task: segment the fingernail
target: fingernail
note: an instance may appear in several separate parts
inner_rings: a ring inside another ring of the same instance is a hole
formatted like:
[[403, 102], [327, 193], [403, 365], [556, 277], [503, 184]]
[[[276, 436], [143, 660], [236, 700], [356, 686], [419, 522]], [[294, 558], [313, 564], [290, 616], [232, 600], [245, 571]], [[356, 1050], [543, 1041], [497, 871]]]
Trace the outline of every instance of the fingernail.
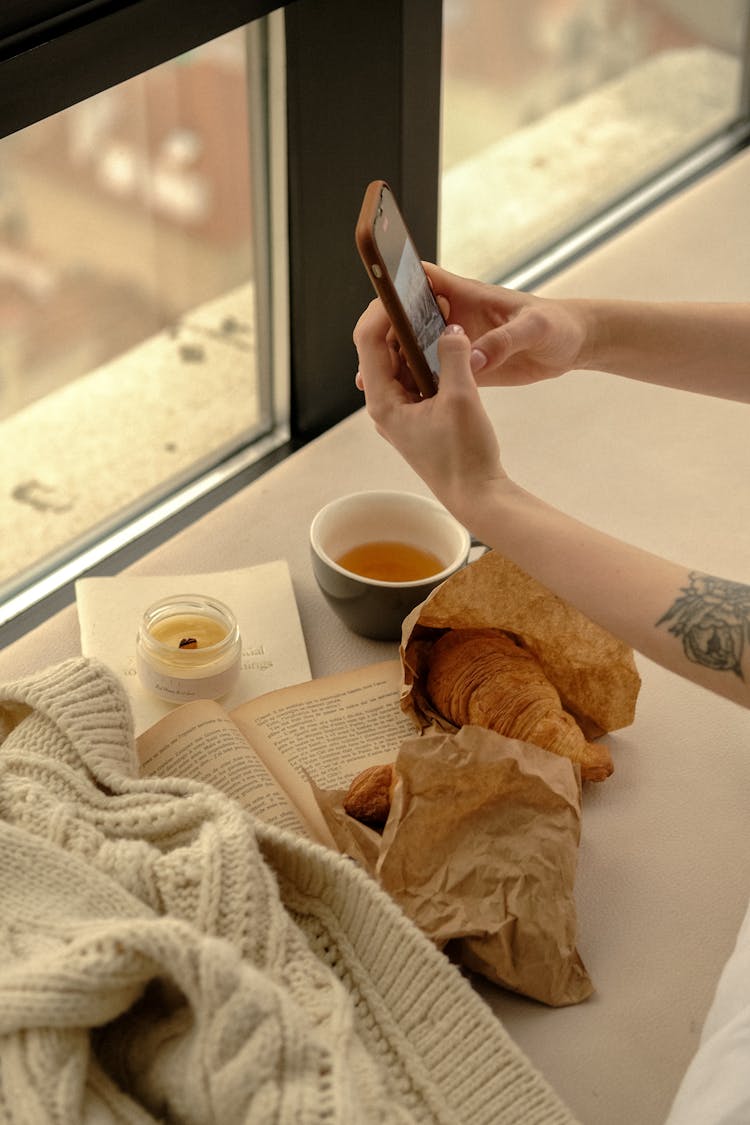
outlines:
[[476, 348], [471, 350], [470, 359], [470, 366], [472, 371], [476, 373], [486, 366], [488, 359], [487, 355], [482, 351]]
[[461, 325], [453, 323], [452, 324], [448, 324], [444, 330], [444, 334], [459, 335], [459, 334], [463, 335], [464, 331]]

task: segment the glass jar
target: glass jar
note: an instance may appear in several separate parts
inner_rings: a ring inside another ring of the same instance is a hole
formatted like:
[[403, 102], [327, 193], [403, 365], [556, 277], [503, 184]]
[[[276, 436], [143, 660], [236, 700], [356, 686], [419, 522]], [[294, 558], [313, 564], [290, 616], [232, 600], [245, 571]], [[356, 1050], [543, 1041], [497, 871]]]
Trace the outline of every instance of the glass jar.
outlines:
[[153, 604], [145, 611], [139, 629], [136, 646], [136, 665], [140, 680], [147, 689], [166, 701], [180, 703], [198, 699], [216, 699], [226, 694], [235, 683], [241, 668], [241, 639], [238, 624], [231, 610], [220, 601], [203, 595], [187, 594], [164, 598]]

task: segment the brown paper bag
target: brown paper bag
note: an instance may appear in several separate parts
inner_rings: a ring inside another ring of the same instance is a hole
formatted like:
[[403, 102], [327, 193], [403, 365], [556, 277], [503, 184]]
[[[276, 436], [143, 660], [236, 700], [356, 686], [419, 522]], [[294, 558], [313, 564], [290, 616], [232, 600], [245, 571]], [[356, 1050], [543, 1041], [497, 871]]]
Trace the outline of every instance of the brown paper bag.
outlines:
[[539, 661], [545, 673], [558, 692], [563, 708], [573, 715], [588, 740], [628, 725], [633, 722], [640, 681], [631, 649], [495, 551], [488, 553], [445, 581], [405, 619], [402, 633], [401, 656], [404, 672], [402, 706], [420, 729], [434, 724], [444, 729], [454, 729], [433, 707], [423, 689], [422, 680], [432, 643], [448, 628], [498, 628], [513, 634]]
[[581, 813], [579, 773], [569, 760], [477, 727], [465, 727], [453, 735], [436, 732], [404, 740], [396, 758], [397, 783], [389, 816], [382, 835], [350, 818], [343, 809], [344, 791], [316, 791], [322, 811], [341, 851], [361, 863], [422, 930], [441, 947], [451, 945], [451, 953], [463, 964], [502, 986], [553, 1006], [571, 1005], [587, 998], [594, 989], [576, 949], [576, 914], [573, 894]]

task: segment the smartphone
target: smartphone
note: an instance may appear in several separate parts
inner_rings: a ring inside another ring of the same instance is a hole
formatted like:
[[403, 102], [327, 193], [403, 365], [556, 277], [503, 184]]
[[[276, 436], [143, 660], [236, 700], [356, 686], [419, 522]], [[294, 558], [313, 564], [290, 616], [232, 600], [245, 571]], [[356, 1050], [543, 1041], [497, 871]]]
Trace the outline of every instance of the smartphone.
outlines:
[[394, 331], [418, 389], [423, 397], [435, 395], [439, 378], [438, 340], [446, 324], [430, 285], [419, 255], [389, 185], [383, 179], [371, 182], [366, 189], [355, 233], [356, 244], [371, 281], [390, 318]]

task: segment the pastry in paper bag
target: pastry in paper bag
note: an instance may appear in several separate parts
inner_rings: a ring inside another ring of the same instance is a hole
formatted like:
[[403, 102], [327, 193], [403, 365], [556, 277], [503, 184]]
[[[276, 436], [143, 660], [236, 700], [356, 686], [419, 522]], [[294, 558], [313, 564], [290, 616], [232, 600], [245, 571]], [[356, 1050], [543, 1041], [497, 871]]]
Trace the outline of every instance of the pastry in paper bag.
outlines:
[[608, 748], [588, 740], [632, 723], [640, 682], [631, 649], [496, 552], [489, 553], [446, 581], [404, 621], [401, 654], [404, 676], [401, 705], [420, 729], [433, 725], [452, 731], [469, 722], [565, 755], [580, 766], [583, 780], [604, 780], [613, 770]]
[[451, 953], [466, 966], [506, 988], [556, 1007], [585, 1000], [594, 989], [576, 948], [576, 917], [574, 887], [581, 818], [580, 786], [576, 769], [568, 760], [480, 728], [466, 727], [454, 735], [434, 732], [403, 741], [395, 765], [397, 781], [375, 872], [377, 879], [419, 927], [441, 946], [451, 945]]

